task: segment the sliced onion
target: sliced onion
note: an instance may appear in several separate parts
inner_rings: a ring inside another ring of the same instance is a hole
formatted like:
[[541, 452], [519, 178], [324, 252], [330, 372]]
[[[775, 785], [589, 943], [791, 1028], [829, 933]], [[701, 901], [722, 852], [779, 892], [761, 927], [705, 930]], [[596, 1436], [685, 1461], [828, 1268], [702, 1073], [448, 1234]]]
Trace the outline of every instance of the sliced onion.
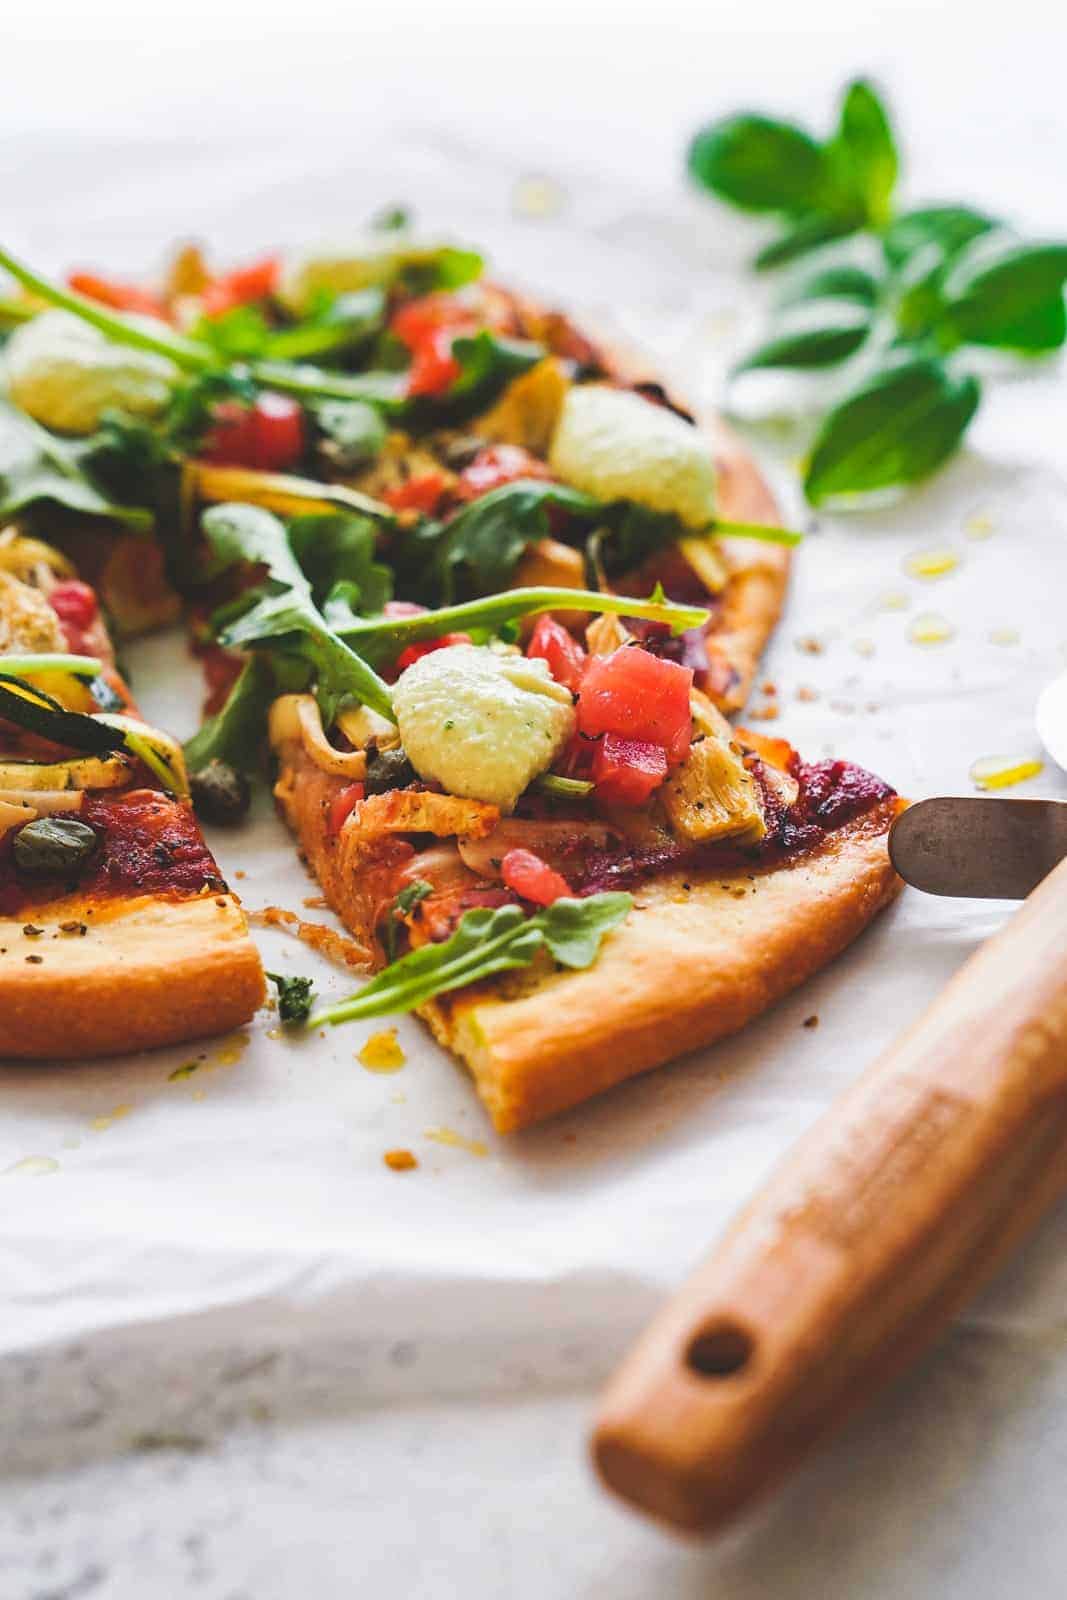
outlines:
[[361, 749], [346, 752], [335, 749], [325, 735], [318, 706], [313, 696], [305, 694], [280, 696], [272, 705], [270, 715], [270, 743], [275, 750], [284, 742], [299, 740], [311, 761], [323, 771], [355, 781], [363, 780], [366, 773], [366, 752]]
[[619, 834], [603, 823], [512, 818], [502, 822], [489, 834], [481, 838], [460, 837], [457, 842], [460, 855], [467, 866], [483, 877], [500, 877], [500, 861], [508, 851], [517, 848], [529, 849], [553, 866], [565, 870], [568, 856], [573, 857], [576, 844], [585, 849], [605, 848]]
[[77, 789], [59, 790], [4, 789], [0, 794], [0, 804], [28, 807], [37, 815], [49, 815], [55, 813], [73, 813], [82, 809], [86, 791]]

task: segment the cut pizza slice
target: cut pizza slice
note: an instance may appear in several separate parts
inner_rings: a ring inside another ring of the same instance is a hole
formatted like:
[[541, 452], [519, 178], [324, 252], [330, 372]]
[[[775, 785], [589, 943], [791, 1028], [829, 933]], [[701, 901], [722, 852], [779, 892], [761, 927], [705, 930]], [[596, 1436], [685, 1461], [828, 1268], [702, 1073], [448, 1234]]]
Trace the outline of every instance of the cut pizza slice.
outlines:
[[52, 547], [10, 529], [0, 532], [0, 1052], [6, 1058], [82, 1058], [123, 1053], [207, 1036], [246, 1023], [264, 998], [264, 974], [238, 901], [224, 883], [192, 812], [181, 749], [171, 737], [142, 721], [117, 670], [95, 593]]
[[589, 630], [590, 653], [552, 617], [542, 616], [525, 646], [444, 642], [408, 661], [393, 687], [389, 719], [363, 708], [341, 711], [330, 728], [312, 695], [283, 695], [271, 709], [271, 742], [280, 766], [275, 795], [327, 897], [380, 972], [362, 991], [312, 1022], [344, 1022], [415, 1009], [468, 1067], [498, 1131], [510, 1132], [579, 1103], [626, 1078], [737, 1030], [837, 955], [900, 888], [887, 852], [887, 832], [902, 803], [882, 780], [843, 761], [804, 764], [786, 742], [732, 729], [682, 665], [654, 652], [658, 640], [617, 644], [599, 620]]

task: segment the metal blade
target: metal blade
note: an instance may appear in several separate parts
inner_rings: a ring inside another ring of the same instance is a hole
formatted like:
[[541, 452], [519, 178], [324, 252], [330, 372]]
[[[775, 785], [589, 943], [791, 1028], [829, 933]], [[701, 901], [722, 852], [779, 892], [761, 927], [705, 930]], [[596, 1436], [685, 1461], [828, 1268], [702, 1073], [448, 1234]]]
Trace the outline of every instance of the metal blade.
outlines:
[[889, 849], [894, 868], [906, 882], [926, 892], [946, 896], [1023, 900], [1067, 854], [1067, 801], [999, 798], [947, 797], [923, 800], [910, 807], [895, 822], [889, 835]]

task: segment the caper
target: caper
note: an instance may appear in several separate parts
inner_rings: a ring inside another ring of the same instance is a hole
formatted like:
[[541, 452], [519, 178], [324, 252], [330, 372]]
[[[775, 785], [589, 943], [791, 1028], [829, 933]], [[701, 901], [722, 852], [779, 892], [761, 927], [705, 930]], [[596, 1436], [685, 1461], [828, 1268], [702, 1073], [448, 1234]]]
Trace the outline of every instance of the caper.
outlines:
[[227, 763], [216, 758], [199, 771], [190, 775], [190, 788], [196, 812], [206, 820], [223, 825], [237, 823], [244, 817], [250, 805], [251, 793], [247, 778]]
[[381, 794], [396, 789], [407, 787], [416, 780], [416, 773], [401, 746], [376, 752], [368, 758], [365, 785], [367, 794]]
[[38, 818], [24, 825], [13, 837], [13, 852], [16, 865], [21, 873], [31, 876], [69, 876], [75, 874], [97, 847], [98, 836], [92, 827], [73, 818], [62, 816]]

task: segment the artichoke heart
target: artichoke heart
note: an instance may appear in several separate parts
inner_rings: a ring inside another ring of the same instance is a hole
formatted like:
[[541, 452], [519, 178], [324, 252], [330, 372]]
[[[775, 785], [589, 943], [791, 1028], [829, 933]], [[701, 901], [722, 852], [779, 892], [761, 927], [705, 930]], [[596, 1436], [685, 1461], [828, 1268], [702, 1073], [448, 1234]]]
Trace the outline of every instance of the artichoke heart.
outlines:
[[539, 455], [546, 454], [560, 418], [570, 382], [560, 362], [553, 357], [546, 357], [509, 384], [496, 404], [473, 423], [473, 430], [479, 437], [522, 447]]
[[766, 834], [766, 827], [761, 808], [758, 787], [733, 745], [724, 738], [709, 735], [693, 743], [685, 760], [668, 779], [662, 791], [663, 801], [674, 832], [683, 839], [696, 843], [729, 839], [739, 843], [754, 843]]

